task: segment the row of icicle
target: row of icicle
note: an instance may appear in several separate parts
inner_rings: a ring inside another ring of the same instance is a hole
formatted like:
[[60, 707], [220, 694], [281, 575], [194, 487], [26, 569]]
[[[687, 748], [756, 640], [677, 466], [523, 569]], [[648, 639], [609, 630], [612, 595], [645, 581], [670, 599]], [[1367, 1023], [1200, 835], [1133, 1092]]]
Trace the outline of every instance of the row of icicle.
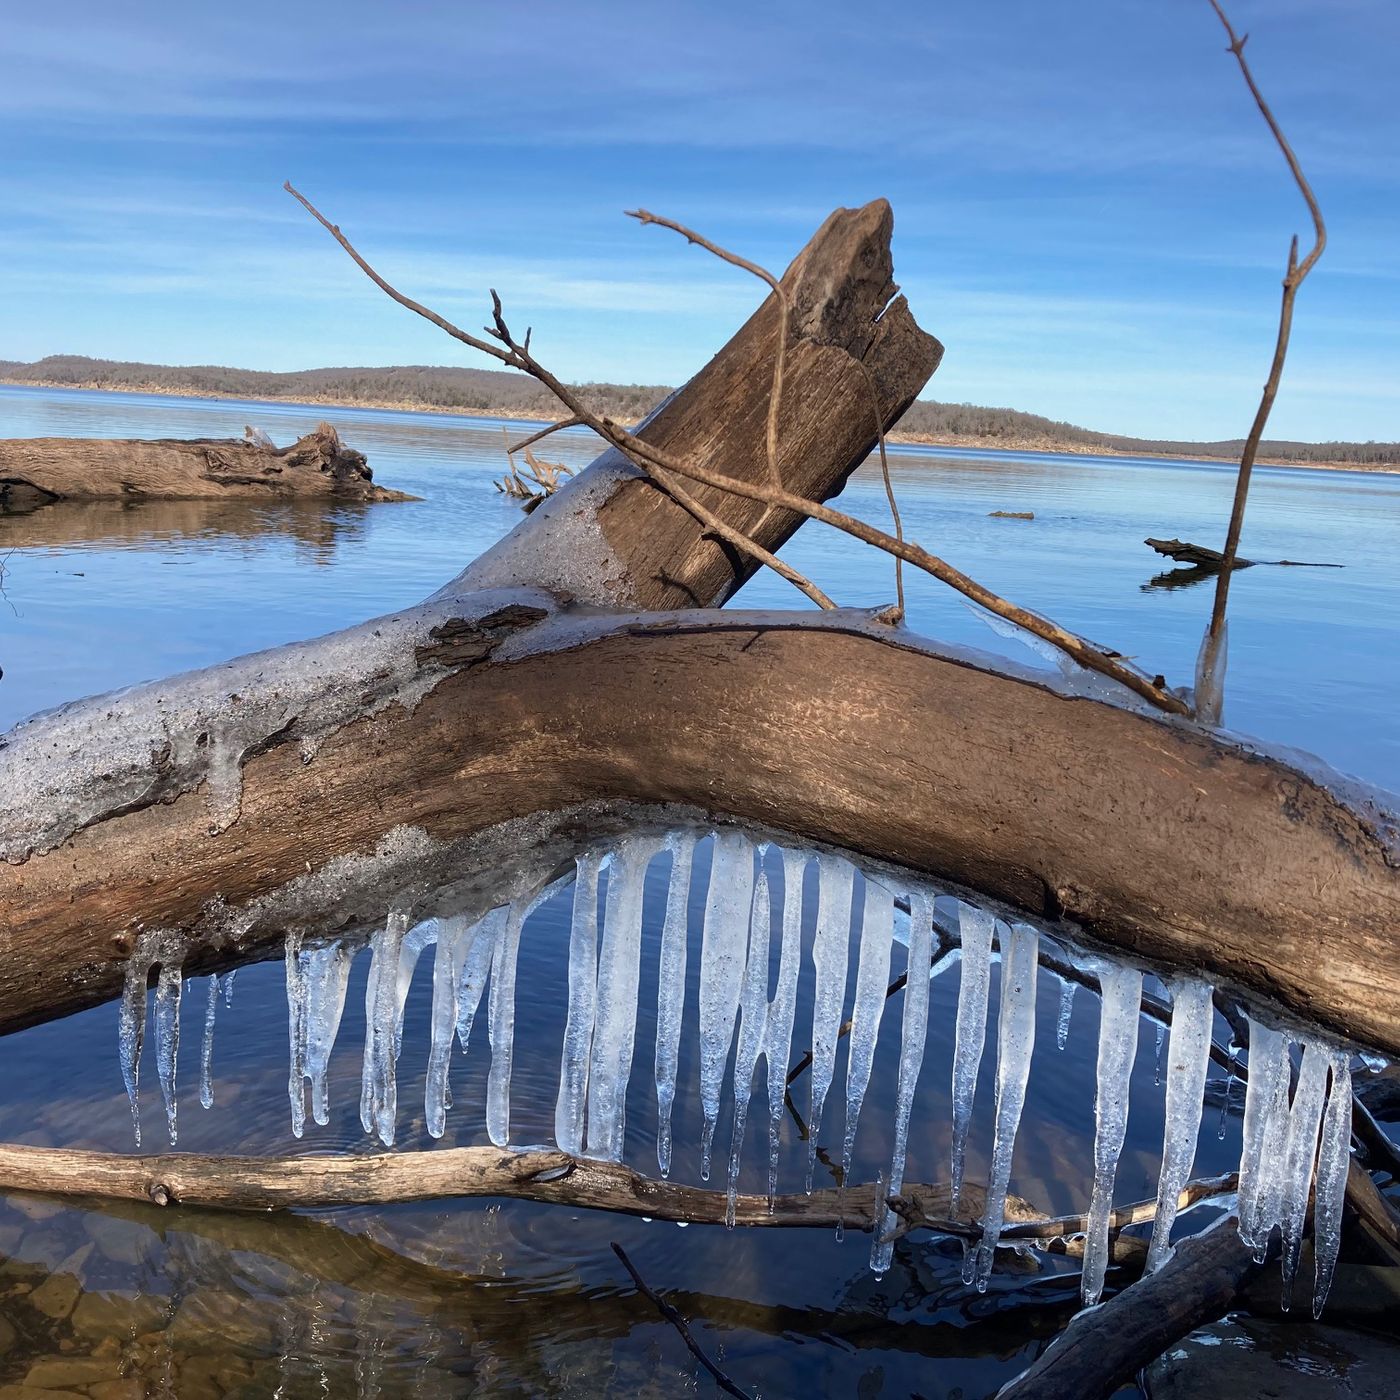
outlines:
[[[812, 1189], [818, 1131], [834, 1074], [843, 1017], [852, 929], [861, 928], [848, 1053], [841, 1181], [849, 1181], [856, 1134], [886, 1003], [896, 919], [896, 894], [876, 878], [864, 878], [857, 910], [854, 865], [837, 855], [776, 848], [783, 877], [776, 928], [765, 848], [728, 827], [715, 833], [702, 926], [699, 973], [701, 1177], [708, 1181], [729, 1056], [734, 1051], [734, 1107], [727, 1175], [727, 1218], [732, 1221], [749, 1108], [760, 1059], [767, 1067], [769, 1197], [774, 1196], [800, 971], [805, 871], [816, 862], [807, 1191]], [[638, 834], [577, 858], [569, 946], [568, 1001], [555, 1120], [556, 1141], [567, 1152], [613, 1161], [623, 1159], [626, 1095], [634, 1058], [646, 874], [654, 857], [668, 852], [671, 869], [659, 953], [655, 1061], [658, 1163], [663, 1177], [672, 1169], [672, 1118], [684, 1007], [693, 855], [703, 832], [684, 831], [665, 836]], [[464, 1053], [485, 990], [490, 1057], [485, 1126], [494, 1145], [508, 1144], [517, 957], [522, 926], [558, 883], [476, 918], [446, 917], [410, 927], [407, 915], [395, 911], [371, 940], [361, 1101], [362, 1126], [392, 1146], [397, 1120], [397, 1072], [407, 994], [420, 954], [435, 944], [425, 1112], [430, 1135], [444, 1133], [454, 1036]], [[1241, 1237], [1261, 1255], [1275, 1226], [1282, 1232], [1285, 1302], [1291, 1293], [1316, 1168], [1314, 1312], [1320, 1312], [1336, 1261], [1350, 1144], [1350, 1054], [1339, 1047], [1252, 1021], [1238, 1198]], [[1001, 966], [993, 1147], [981, 1236], [965, 1255], [964, 1280], [985, 1291], [1002, 1225], [1035, 1038], [1039, 934], [957, 900], [958, 953], [933, 964], [932, 976], [957, 959], [961, 965], [952, 1068], [952, 1199], [956, 1217], [987, 1021], [993, 957]], [[1125, 1134], [1142, 996], [1142, 972], [1097, 957], [1087, 962], [1101, 989], [1093, 1185], [1084, 1243], [1082, 1298], [1096, 1304], [1105, 1282], [1114, 1181]], [[1210, 985], [1184, 976], [1166, 981], [1172, 1002], [1163, 1153], [1147, 1269], [1167, 1260], [1179, 1193], [1192, 1175], [1215, 1015]], [[358, 944], [345, 940], [311, 944], [290, 933], [286, 945], [292, 1129], [301, 1137], [308, 1107], [318, 1125], [329, 1122], [328, 1071]], [[176, 1140], [176, 1079], [181, 981], [176, 939], [148, 934], [130, 961], [120, 1018], [122, 1068], [140, 1144], [137, 1088], [150, 973], [158, 967], [154, 1018], [159, 1074], [172, 1146]], [[893, 1157], [885, 1183], [887, 1197], [902, 1190], [914, 1093], [925, 1052], [930, 978], [910, 977], [903, 1000]], [[935, 892], [912, 884], [908, 890], [908, 968], [931, 966]], [[209, 979], [199, 1100], [212, 1105], [212, 1040], [220, 980]], [[872, 1245], [871, 1267], [882, 1274], [891, 1262], [893, 1215], [887, 1205]], [[1061, 1049], [1069, 1027], [1073, 991], [1065, 990], [1056, 1029]], [[599, 878], [606, 867], [604, 914], [598, 918]], [[775, 931], [779, 965], [769, 994]], [[1293, 1088], [1293, 1046], [1302, 1054]]]

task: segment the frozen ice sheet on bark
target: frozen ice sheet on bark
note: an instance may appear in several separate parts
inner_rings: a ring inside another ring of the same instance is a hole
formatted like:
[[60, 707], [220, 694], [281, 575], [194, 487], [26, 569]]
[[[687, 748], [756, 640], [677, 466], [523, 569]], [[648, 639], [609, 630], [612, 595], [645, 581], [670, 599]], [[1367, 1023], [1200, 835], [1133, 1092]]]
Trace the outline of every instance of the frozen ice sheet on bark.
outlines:
[[549, 589], [588, 605], [605, 608], [628, 608], [638, 604], [631, 572], [611, 547], [598, 521], [597, 510], [625, 481], [643, 479], [643, 473], [612, 448], [586, 470], [568, 479], [559, 489], [544, 500], [506, 536], [484, 552], [458, 576], [433, 595], [434, 600], [464, 597], [479, 589], [504, 590], [535, 586]]
[[151, 804], [206, 785], [212, 830], [221, 830], [237, 818], [241, 801], [241, 765], [247, 752], [286, 732], [301, 740], [322, 737], [349, 720], [397, 703], [411, 707], [451, 669], [439, 662], [418, 660], [418, 648], [432, 645], [434, 629], [449, 621], [482, 622], [510, 606], [545, 611], [558, 605], [542, 590], [518, 590], [431, 602], [303, 643], [254, 653], [216, 666], [82, 700], [34, 715], [11, 729], [0, 745], [0, 858], [13, 861], [51, 849], [84, 827], [119, 809]]

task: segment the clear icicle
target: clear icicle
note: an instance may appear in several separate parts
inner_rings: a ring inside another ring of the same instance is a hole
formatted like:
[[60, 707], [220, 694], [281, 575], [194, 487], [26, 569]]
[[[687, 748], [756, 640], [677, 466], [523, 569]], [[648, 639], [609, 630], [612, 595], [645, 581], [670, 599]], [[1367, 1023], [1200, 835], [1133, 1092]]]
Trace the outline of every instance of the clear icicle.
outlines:
[[726, 1193], [726, 1225], [732, 1228], [735, 1222], [736, 1201], [742, 1150], [757, 1064], [765, 1044], [768, 1007], [768, 976], [771, 941], [771, 904], [767, 875], [761, 864], [753, 892], [745, 971], [741, 994], [739, 1030], [734, 1072], [734, 1109]]
[[1162, 1055], [1166, 1034], [1166, 1028], [1164, 1024], [1158, 1024], [1155, 1033], [1154, 1062], [1154, 1086], [1161, 1087], [1161, 1073]]
[[492, 960], [488, 1009], [488, 1034], [491, 1056], [487, 1090], [486, 1122], [489, 1139], [497, 1147], [507, 1147], [509, 1136], [510, 1090], [513, 1063], [516, 969], [522, 927], [531, 904], [522, 897], [511, 902], [507, 915], [500, 925]]
[[1314, 1040], [1305, 1044], [1289, 1119], [1285, 1159], [1285, 1174], [1280, 1199], [1279, 1219], [1283, 1241], [1281, 1305], [1285, 1311], [1290, 1305], [1316, 1158], [1331, 1055], [1329, 1048]]
[[[663, 1177], [669, 1176], [672, 1158], [672, 1115], [675, 1095], [686, 986], [689, 897], [696, 834], [687, 831], [673, 834], [668, 840], [672, 861], [659, 955], [655, 1074], [658, 1114], [657, 1145], [658, 1165]], [[572, 951], [571, 947], [571, 993], [572, 997]]]
[[310, 1087], [312, 1117], [318, 1125], [325, 1126], [329, 1121], [328, 1069], [330, 1059], [342, 1020], [354, 950], [352, 945], [340, 939], [300, 952], [305, 1001], [303, 1071]]
[[1212, 988], [1201, 980], [1184, 978], [1167, 983], [1172, 997], [1171, 1031], [1165, 1100], [1165, 1127], [1154, 1224], [1146, 1262], [1147, 1273], [1157, 1270], [1171, 1255], [1170, 1235], [1177, 1215], [1180, 1192], [1191, 1177], [1204, 1105], [1204, 1090], [1210, 1055], [1213, 1015]]
[[767, 1070], [769, 1130], [768, 1135], [769, 1159], [768, 1194], [770, 1206], [776, 1194], [781, 1126], [785, 1111], [787, 1077], [796, 1007], [796, 992], [800, 968], [804, 878], [809, 858], [806, 853], [784, 849], [782, 853], [784, 879], [780, 957], [776, 986], [767, 1012], [764, 1047]]
[[362, 1075], [361, 1120], [366, 1132], [376, 1132], [385, 1146], [392, 1146], [396, 1128], [397, 1093], [395, 1061], [399, 1014], [398, 990], [400, 965], [408, 922], [406, 913], [395, 910], [389, 914], [385, 928], [376, 931], [371, 940], [372, 959], [366, 985], [365, 1002], [367, 1029]]
[[609, 867], [604, 920], [597, 975], [597, 1005], [588, 1076], [587, 1105], [587, 1145], [589, 1156], [620, 1163], [624, 1152], [626, 1099], [634, 1053], [641, 951], [642, 919], [646, 875], [651, 860], [661, 847], [658, 838], [632, 834], [618, 844]]
[[[916, 890], [910, 896], [910, 930], [908, 948], [908, 972], [906, 984], [898, 1077], [894, 1151], [885, 1198], [902, 1190], [907, 1153], [909, 1125], [914, 1095], [924, 1056], [927, 1028], [930, 979], [918, 974], [931, 960], [933, 897], [929, 892]], [[883, 1238], [893, 1226], [892, 1213], [885, 1204], [877, 1221], [871, 1253], [871, 1268], [878, 1276], [886, 1272], [892, 1260], [894, 1241]]]
[[816, 929], [812, 952], [815, 970], [808, 1134], [808, 1155], [805, 1190], [812, 1191], [820, 1125], [825, 1102], [833, 1077], [846, 987], [850, 936], [854, 867], [844, 859], [824, 852], [818, 855], [818, 897]]
[[1002, 966], [994, 1140], [991, 1168], [980, 1241], [964, 1262], [964, 1281], [975, 1282], [979, 1293], [986, 1290], [1003, 1221], [1016, 1135], [1022, 1112], [1034, 1044], [1038, 943], [1038, 934], [1029, 925], [1002, 926]]
[[727, 829], [716, 834], [703, 928], [699, 990], [701, 1069], [701, 1098], [704, 1118], [700, 1177], [709, 1179], [712, 1142], [741, 993], [753, 884], [753, 846], [743, 833]]
[[1349, 1167], [1352, 1108], [1350, 1057], [1345, 1050], [1334, 1050], [1330, 1056], [1331, 1085], [1322, 1126], [1315, 1191], [1314, 1224], [1315, 1278], [1312, 1308], [1314, 1319], [1321, 1316], [1331, 1284], [1339, 1251], [1342, 1213]]
[[508, 915], [507, 906], [500, 906], [489, 912], [473, 926], [464, 958], [458, 995], [457, 1038], [463, 1053], [467, 1052], [472, 1028], [490, 972], [500, 934]]
[[1081, 1279], [1081, 1295], [1086, 1307], [1097, 1304], [1102, 1294], [1109, 1252], [1109, 1220], [1118, 1162], [1124, 1140], [1129, 1107], [1131, 1075], [1136, 1053], [1143, 976], [1136, 968], [1101, 963], [1098, 971], [1101, 993], [1101, 1015], [1098, 1047], [1095, 1113], [1094, 1176]]
[[136, 1146], [141, 1146], [139, 1102], [139, 1081], [140, 1061], [143, 1047], [149, 995], [148, 990], [149, 974], [155, 959], [141, 941], [126, 964], [122, 1000], [119, 1012], [119, 1056], [123, 1080], [129, 1098]]
[[[850, 1178], [859, 1118], [870, 1079], [889, 981], [894, 922], [894, 894], [887, 888], [867, 878], [865, 886], [857, 975], [849, 1043], [841, 1185], [843, 1192]], [[927, 995], [927, 977], [920, 977]]]
[[179, 963], [162, 962], [156, 986], [154, 1009], [158, 1075], [165, 1106], [169, 1141], [172, 1146], [177, 1142], [177, 1112], [176, 1079], [179, 1038], [179, 1018], [182, 983], [182, 969]]
[[299, 1139], [303, 1136], [305, 1119], [305, 1098], [304, 1087], [307, 1008], [304, 972], [300, 955], [303, 936], [300, 932], [288, 932], [285, 939], [284, 953], [285, 986], [288, 1011], [288, 1037], [289, 1051], [288, 1092], [293, 1136]]
[[213, 1044], [219, 988], [219, 978], [215, 974], [208, 979], [207, 997], [201, 1053], [201, 1069], [199, 1095], [201, 1106], [206, 1109], [213, 1107], [212, 1064]]
[[1269, 1197], [1273, 1178], [1281, 1169], [1282, 1142], [1278, 1141], [1280, 1119], [1286, 1119], [1289, 1083], [1288, 1037], [1249, 1018], [1249, 1069], [1243, 1121], [1243, 1137], [1238, 1186], [1239, 1230], [1242, 1241], [1262, 1260], [1276, 1216], [1272, 1215]]
[[1057, 1049], [1063, 1051], [1066, 1046], [1071, 1023], [1074, 999], [1077, 985], [1073, 980], [1061, 977], [1061, 997], [1056, 1032], [1056, 1041]]
[[951, 1167], [952, 1216], [957, 1219], [964, 1173], [966, 1149], [976, 1091], [977, 1080], [985, 1042], [990, 980], [992, 937], [996, 921], [990, 912], [964, 904], [959, 906], [958, 917], [961, 947], [961, 979], [956, 1017], [952, 1081], [953, 1133]]
[[229, 971], [224, 977], [222, 983], [224, 1004], [226, 1009], [231, 1008], [233, 1003], [234, 984], [237, 968]]
[[560, 1149], [579, 1156], [584, 1148], [584, 1118], [597, 998], [597, 953], [599, 856], [592, 851], [577, 856], [569, 948], [567, 1017], [561, 1053], [561, 1071], [555, 1111], [555, 1138]]
[[475, 929], [464, 914], [440, 918], [433, 967], [429, 1058], [425, 1084], [425, 1125], [431, 1137], [440, 1138], [445, 1131], [446, 1113], [452, 1102], [449, 1080], [452, 1046], [456, 1028], [463, 963], [471, 936]]

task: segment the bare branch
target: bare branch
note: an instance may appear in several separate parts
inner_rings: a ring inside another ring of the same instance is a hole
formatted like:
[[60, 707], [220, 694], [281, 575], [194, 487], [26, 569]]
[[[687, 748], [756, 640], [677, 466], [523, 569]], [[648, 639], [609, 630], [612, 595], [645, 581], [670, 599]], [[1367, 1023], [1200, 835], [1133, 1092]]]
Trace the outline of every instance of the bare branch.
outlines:
[[504, 363], [513, 364], [511, 356], [506, 352], [462, 330], [432, 310], [401, 293], [384, 279], [359, 253], [337, 226], [328, 221], [311, 202], [286, 180], [283, 188], [297, 200], [332, 236], [368, 277], [394, 301], [426, 319], [459, 341]]
[[724, 1392], [741, 1400], [751, 1400], [748, 1393], [739, 1388], [699, 1345], [679, 1311], [650, 1288], [617, 1242], [611, 1242], [611, 1248], [628, 1272], [637, 1288], [653, 1303], [665, 1320], [675, 1328], [692, 1354]]
[[582, 426], [582, 421], [576, 414], [548, 425], [548, 426], [506, 447], [508, 453], [519, 451], [531, 446], [558, 431], [577, 426]]
[[790, 303], [781, 282], [768, 270], [718, 245], [684, 225], [642, 209], [626, 213], [645, 225], [652, 224], [669, 229], [682, 235], [691, 244], [702, 247], [716, 257], [753, 275], [766, 283], [777, 298], [779, 309], [776, 352], [766, 427], [766, 450], [769, 478], [777, 486], [782, 480], [778, 462], [778, 425], [790, 324]]
[[[868, 366], [862, 361], [856, 361], [863, 372], [870, 396], [876, 429], [881, 471], [897, 539], [902, 543], [904, 539], [901, 518], [893, 488], [887, 457], [885, 435], [877, 388], [873, 374]], [[895, 556], [895, 577], [898, 612], [902, 621], [905, 612], [905, 601], [902, 572], [903, 560]]]
[[[1223, 566], [1218, 576], [1212, 612], [1198, 673], [1198, 693], [1202, 688], [1199, 679], [1217, 674], [1230, 590], [1255, 459], [1280, 383], [1289, 344], [1294, 305], [1298, 288], [1321, 256], [1326, 244], [1326, 231], [1320, 207], [1295, 154], [1258, 87], [1244, 54], [1245, 37], [1236, 34], [1219, 0], [1209, 0], [1229, 38], [1228, 51], [1234, 55], [1249, 90], [1285, 158], [1315, 225], [1313, 246], [1300, 264], [1297, 257], [1298, 239], [1292, 240], [1283, 288], [1278, 331], [1270, 371], [1242, 453], [1223, 556]], [[1203, 699], [1204, 709], [1197, 716], [1208, 723], [1220, 723], [1222, 686], [1214, 685]]]
[[834, 610], [837, 606], [823, 590], [764, 547], [728, 524], [687, 491], [674, 476], [660, 469], [653, 469], [653, 474], [663, 488], [708, 531], [765, 565], [795, 587], [819, 607], [825, 610]]
[[500, 348], [475, 339], [392, 288], [369, 267], [340, 232], [298, 194], [299, 199], [388, 295], [447, 330], [456, 338], [532, 375], [579, 419], [651, 477], [668, 473], [770, 506], [786, 509], [833, 527], [916, 566], [977, 603], [1057, 647], [1086, 668], [1112, 679], [1167, 713], [1190, 715], [1189, 707], [1158, 678], [1150, 677], [1055, 623], [1006, 600], [916, 544], [889, 535], [849, 515], [796, 494], [776, 484], [756, 485], [686, 462], [589, 409], [574, 390], [560, 380], [512, 338], [497, 295], [492, 289], [494, 329], [486, 331], [502, 343]]

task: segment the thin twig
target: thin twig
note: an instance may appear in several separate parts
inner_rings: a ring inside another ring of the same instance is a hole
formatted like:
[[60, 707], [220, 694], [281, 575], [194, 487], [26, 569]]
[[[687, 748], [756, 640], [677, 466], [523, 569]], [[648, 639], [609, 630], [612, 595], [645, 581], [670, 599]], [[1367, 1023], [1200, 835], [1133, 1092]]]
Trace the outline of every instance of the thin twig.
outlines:
[[[1298, 238], [1292, 239], [1283, 286], [1278, 332], [1270, 372], [1242, 452], [1231, 515], [1199, 675], [1208, 677], [1216, 672], [1227, 611], [1230, 583], [1237, 554], [1254, 463], [1280, 383], [1290, 339], [1294, 303], [1298, 289], [1326, 248], [1326, 231], [1319, 205], [1295, 154], [1256, 83], [1243, 51], [1248, 36], [1237, 35], [1219, 0], [1209, 0], [1229, 38], [1228, 51], [1234, 55], [1249, 90], [1285, 158], [1310, 213], [1314, 228], [1314, 245], [1300, 264], [1298, 257]], [[1208, 723], [1220, 723], [1222, 686], [1216, 686], [1206, 700], [1210, 713], [1198, 715]]]
[[507, 452], [521, 451], [525, 448], [531, 446], [552, 434], [558, 431], [577, 426], [583, 426], [582, 421], [576, 414], [546, 426], [546, 427], [507, 447]]
[[626, 430], [609, 417], [596, 414], [573, 391], [515, 341], [504, 318], [499, 296], [491, 289], [494, 326], [486, 330], [498, 343], [493, 345], [474, 337], [396, 290], [368, 265], [339, 230], [288, 184], [288, 188], [385, 293], [470, 347], [481, 349], [503, 363], [531, 374], [587, 425], [651, 477], [667, 472], [759, 503], [782, 508], [826, 524], [911, 563], [967, 597], [1064, 651], [1081, 665], [1119, 683], [1164, 712], [1189, 716], [1190, 707], [1159, 678], [1150, 677], [1052, 621], [1008, 601], [914, 543], [897, 539], [856, 518], [772, 484], [754, 484], [690, 463]]
[[766, 426], [766, 454], [769, 478], [775, 486], [782, 485], [782, 480], [778, 460], [778, 425], [790, 324], [790, 306], [786, 292], [779, 279], [763, 267], [724, 248], [678, 222], [642, 209], [626, 212], [644, 225], [651, 224], [666, 228], [685, 237], [688, 243], [701, 247], [716, 257], [751, 274], [767, 284], [777, 299], [779, 310], [776, 351]]
[[665, 1320], [675, 1328], [692, 1354], [712, 1377], [723, 1392], [742, 1400], [751, 1400], [747, 1392], [743, 1390], [708, 1356], [695, 1339], [689, 1327], [676, 1308], [658, 1295], [645, 1281], [617, 1242], [611, 1242], [611, 1248], [627, 1270], [638, 1290], [652, 1302]]
[[718, 536], [767, 567], [794, 586], [819, 607], [825, 610], [834, 610], [837, 605], [820, 587], [758, 543], [724, 521], [684, 488], [673, 475], [657, 470], [656, 477], [665, 490], [709, 532]]
[[[902, 521], [894, 491], [887, 458], [885, 434], [877, 387], [870, 367], [862, 360], [856, 361], [863, 373], [868, 389], [874, 417], [882, 476], [895, 530], [896, 538], [902, 543], [904, 539]], [[905, 613], [905, 599], [902, 574], [903, 560], [895, 556], [895, 577], [898, 612], [902, 621]]]

